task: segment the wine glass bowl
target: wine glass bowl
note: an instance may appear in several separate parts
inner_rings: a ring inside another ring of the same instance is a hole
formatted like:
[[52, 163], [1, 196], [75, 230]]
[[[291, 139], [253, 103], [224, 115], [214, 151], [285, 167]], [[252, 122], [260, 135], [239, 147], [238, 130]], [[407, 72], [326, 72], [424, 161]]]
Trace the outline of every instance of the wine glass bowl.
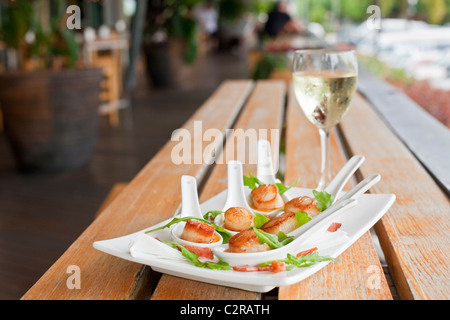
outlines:
[[355, 50], [342, 50], [320, 49], [318, 50], [298, 50], [294, 52], [293, 67], [293, 82], [294, 92], [300, 107], [307, 118], [311, 122], [318, 128], [321, 139], [321, 152], [322, 156], [321, 167], [321, 177], [319, 181], [317, 189], [321, 190], [328, 184], [331, 179], [329, 152], [329, 134], [331, 129], [338, 124], [349, 108], [350, 102], [357, 88], [357, 60]]

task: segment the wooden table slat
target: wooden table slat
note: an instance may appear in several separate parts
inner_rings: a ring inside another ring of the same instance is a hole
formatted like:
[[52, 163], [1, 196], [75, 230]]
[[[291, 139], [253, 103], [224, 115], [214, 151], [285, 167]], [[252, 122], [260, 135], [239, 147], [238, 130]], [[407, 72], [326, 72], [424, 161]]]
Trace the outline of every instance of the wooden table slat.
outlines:
[[[235, 131], [228, 137], [224, 150], [224, 159], [235, 160], [239, 160], [243, 162], [244, 174], [249, 171], [255, 172], [257, 165], [249, 163], [251, 158], [251, 153], [256, 152], [256, 145], [248, 143], [244, 144], [230, 143], [232, 141], [237, 142], [238, 129], [246, 130], [249, 129], [275, 129], [281, 134], [281, 130], [284, 110], [285, 84], [281, 81], [266, 81], [258, 81], [239, 119], [234, 127]], [[237, 300], [250, 300], [261, 299], [261, 294], [254, 292], [220, 286], [176, 277], [168, 275], [163, 275], [152, 296], [152, 300], [186, 299]], [[217, 164], [211, 174], [200, 196], [200, 201], [203, 202], [221, 192], [227, 188], [227, 171], [226, 160], [221, 164]], [[276, 152], [279, 141], [271, 141], [271, 139], [279, 140], [279, 134], [272, 137], [269, 134], [268, 138]], [[182, 288], [190, 288], [187, 290]]]
[[[172, 160], [172, 151], [179, 141], [169, 141], [98, 217], [68, 249], [60, 258], [21, 299], [129, 299], [138, 296], [137, 289], [144, 289], [139, 282], [150, 281], [152, 276], [142, 271], [143, 266], [100, 252], [92, 247], [93, 241], [108, 239], [136, 232], [173, 216], [180, 206], [180, 177], [185, 174], [194, 176], [200, 181], [207, 170], [207, 163], [175, 165]], [[200, 145], [202, 137], [195, 137], [195, 120], [202, 120], [202, 130], [214, 128], [224, 133], [235, 121], [253, 86], [253, 82], [249, 80], [225, 81], [184, 125], [182, 129], [187, 129]], [[80, 268], [81, 289], [69, 289], [66, 282], [71, 274], [66, 271], [71, 264]], [[194, 158], [202, 155], [206, 144], [198, 149], [194, 148]], [[214, 141], [218, 145], [222, 145], [223, 141]]]
[[450, 258], [449, 233], [450, 227], [448, 215], [450, 210], [449, 200], [430, 175], [402, 142], [380, 118], [367, 101], [358, 95], [354, 98], [348, 113], [341, 123], [342, 130], [352, 153], [363, 154], [367, 157], [365, 163], [360, 172], [365, 176], [375, 173], [381, 174], [381, 181], [371, 189], [376, 193], [394, 193], [397, 197], [396, 202], [376, 226], [375, 230], [379, 238], [396, 286], [401, 299], [448, 299], [450, 295], [449, 264]]
[[[324, 268], [299, 283], [290, 286], [280, 287], [279, 294], [279, 300], [297, 299], [393, 299], [385, 277], [375, 247], [368, 231], [340, 256], [341, 263], [330, 263]], [[300, 109], [291, 89], [289, 97], [287, 114], [286, 151], [286, 165], [285, 184], [294, 183], [299, 178], [299, 186], [311, 188], [316, 188], [320, 174], [320, 142], [318, 130], [314, 125], [309, 122]], [[333, 172], [336, 173], [345, 164], [346, 158], [334, 128], [330, 137], [330, 148]], [[351, 179], [345, 187], [347, 190], [353, 186]], [[372, 282], [373, 276], [377, 277], [375, 286]]]
[[[117, 196], [109, 198], [94, 221], [26, 294], [21, 299], [90, 299], [97, 300], [120, 299], [196, 299], [257, 300], [265, 297], [259, 293], [205, 283], [154, 272], [149, 267], [123, 260], [101, 252], [91, 247], [94, 241], [114, 238], [141, 230], [173, 216], [180, 208], [180, 179], [182, 175], [196, 176], [200, 191], [200, 203], [227, 189], [227, 160], [236, 159], [244, 162], [244, 174], [256, 172], [256, 144], [251, 143], [262, 137], [271, 141], [273, 155], [278, 153], [286, 101], [285, 81], [273, 80], [258, 81], [255, 85], [251, 80], [231, 80], [223, 82], [212, 95], [172, 137], [170, 141], [157, 153], [139, 173]], [[335, 174], [352, 154], [362, 154], [367, 158], [353, 179], [343, 189], [349, 189], [356, 181], [375, 173], [381, 174], [382, 180], [370, 190], [376, 193], [394, 193], [398, 198], [392, 207], [374, 227], [379, 239], [398, 293], [401, 299], [446, 299], [450, 296], [449, 265], [449, 200], [427, 171], [364, 98], [360, 94], [356, 94], [345, 117], [331, 135], [332, 168]], [[368, 232], [340, 255], [341, 263], [332, 263], [299, 283], [279, 288], [278, 299], [393, 299], [371, 236]], [[320, 143], [317, 128], [308, 121], [298, 106], [291, 88], [288, 89], [286, 124], [285, 184], [290, 184], [299, 179], [297, 186], [315, 188], [320, 170]], [[187, 133], [192, 152], [186, 156], [190, 163], [174, 164], [174, 156], [181, 155], [180, 143]], [[79, 267], [81, 289], [70, 289], [67, 282], [71, 275], [70, 266]], [[209, 129], [220, 132], [226, 138], [207, 141], [203, 135]], [[218, 151], [212, 158], [205, 158], [212, 147]], [[243, 136], [247, 136], [247, 140], [239, 140]]]

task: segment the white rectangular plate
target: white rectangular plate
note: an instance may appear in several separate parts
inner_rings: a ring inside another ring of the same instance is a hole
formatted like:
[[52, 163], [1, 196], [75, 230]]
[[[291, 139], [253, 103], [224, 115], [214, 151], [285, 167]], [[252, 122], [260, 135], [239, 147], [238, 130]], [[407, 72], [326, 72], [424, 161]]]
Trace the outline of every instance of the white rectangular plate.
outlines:
[[[141, 255], [134, 257], [130, 255], [129, 245], [136, 236], [148, 230], [164, 225], [172, 218], [138, 232], [117, 238], [93, 242], [93, 248], [123, 259], [150, 266], [155, 271], [194, 280], [257, 292], [267, 292], [276, 287], [293, 284], [303, 280], [327, 265], [330, 262], [322, 262], [306, 268], [296, 268], [292, 270], [278, 273], [266, 272], [246, 272], [217, 270], [195, 267], [187, 261], [181, 261], [166, 259], [152, 255]], [[319, 241], [317, 246], [313, 240], [309, 244], [307, 239], [302, 245], [306, 248], [318, 247], [319, 254], [323, 256], [330, 256], [336, 258], [373, 226], [387, 211], [396, 199], [394, 194], [363, 194], [358, 199], [358, 204], [354, 207], [335, 216], [322, 220], [314, 229], [324, 233], [331, 222], [337, 222], [343, 224], [337, 232], [327, 234], [326, 241]], [[225, 190], [200, 205], [203, 214], [211, 210], [221, 210], [225, 202], [227, 191]], [[303, 195], [313, 197], [311, 189], [293, 188], [288, 191], [291, 197], [296, 197]], [[157, 236], [161, 238], [170, 237], [168, 228], [159, 231]], [[336, 241], [342, 239], [343, 232], [346, 236], [343, 241]]]

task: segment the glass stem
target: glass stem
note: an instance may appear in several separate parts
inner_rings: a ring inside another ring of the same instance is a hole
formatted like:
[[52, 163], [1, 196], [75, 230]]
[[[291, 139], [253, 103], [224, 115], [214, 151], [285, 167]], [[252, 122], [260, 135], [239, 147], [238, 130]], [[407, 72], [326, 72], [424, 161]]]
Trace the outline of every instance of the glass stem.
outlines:
[[321, 143], [321, 176], [317, 190], [322, 191], [328, 185], [331, 180], [330, 155], [329, 150], [329, 139], [330, 141], [329, 134], [329, 130], [324, 130], [326, 129], [319, 128], [320, 139]]

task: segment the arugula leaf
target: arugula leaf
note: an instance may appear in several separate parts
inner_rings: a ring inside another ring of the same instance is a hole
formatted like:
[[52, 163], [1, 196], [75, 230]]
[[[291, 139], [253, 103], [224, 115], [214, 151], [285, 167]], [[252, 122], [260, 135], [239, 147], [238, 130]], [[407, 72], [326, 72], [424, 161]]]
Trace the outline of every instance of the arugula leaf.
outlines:
[[264, 185], [264, 183], [250, 173], [248, 177], [244, 175], [243, 177], [244, 185], [245, 186], [246, 186], [253, 190], [254, 189], [261, 185]]
[[219, 215], [225, 212], [218, 210], [210, 210], [212, 211], [208, 211], [203, 217], [204, 219], [209, 220], [210, 218], [214, 219]]
[[275, 187], [276, 186], [278, 190], [280, 195], [281, 195], [293, 187], [298, 183], [298, 178], [293, 184], [289, 186], [285, 186], [284, 184], [280, 183], [275, 183]]
[[[250, 172], [248, 177], [244, 175], [243, 178], [244, 182], [244, 186], [246, 186], [253, 190], [254, 189], [261, 185], [262, 185], [266, 184], [260, 180], [252, 175]], [[276, 183], [274, 184], [277, 188], [280, 195], [281, 195], [293, 187], [297, 184], [298, 180], [296, 182], [289, 186], [285, 186], [284, 184], [280, 183]]]
[[259, 213], [255, 213], [254, 218], [254, 223], [256, 228], [261, 228], [264, 224], [270, 220], [268, 217], [263, 215]]
[[203, 263], [199, 261], [198, 257], [200, 256], [194, 252], [187, 249], [183, 246], [177, 243], [169, 241], [160, 241], [162, 242], [170, 245], [174, 248], [178, 247], [181, 251], [182, 255], [189, 260], [195, 265], [198, 266], [202, 266]]
[[308, 216], [307, 212], [301, 211], [299, 211], [295, 213], [295, 216], [300, 226], [301, 226], [310, 221], [312, 219]]
[[189, 220], [197, 220], [205, 222], [209, 224], [211, 224], [210, 223], [203, 219], [193, 217], [187, 216], [189, 217], [177, 218], [173, 218], [170, 222], [163, 226], [158, 228], [146, 231], [145, 233], [148, 233], [164, 229], [164, 228], [168, 228], [173, 225], [177, 223]]
[[253, 229], [258, 239], [261, 244], [265, 243], [272, 249], [276, 249], [281, 247], [287, 244], [293, 240], [295, 238], [292, 236], [288, 237], [284, 233], [280, 231], [277, 237], [277, 235], [270, 234], [263, 231], [254, 227], [250, 228]]
[[233, 235], [229, 232], [223, 228], [205, 219], [193, 217], [191, 216], [186, 216], [188, 217], [178, 218], [173, 218], [170, 222], [163, 226], [158, 228], [146, 231], [145, 233], [148, 233], [164, 229], [169, 227], [177, 223], [189, 220], [197, 220], [214, 226], [215, 230], [216, 231], [221, 235], [223, 239], [223, 243], [228, 243], [229, 238]]
[[223, 242], [224, 244], [228, 243], [229, 238], [231, 238], [232, 234], [222, 227], [218, 225], [214, 224], [212, 224], [215, 228], [216, 231], [222, 236]]
[[177, 247], [181, 250], [181, 254], [186, 258], [191, 261], [194, 265], [195, 266], [204, 268], [208, 268], [218, 270], [231, 270], [231, 268], [228, 263], [221, 260], [220, 259], [218, 263], [209, 261], [203, 262], [202, 262], [198, 259], [199, 255], [194, 252], [187, 249], [183, 246], [177, 243], [169, 241], [160, 241], [162, 242], [170, 245], [174, 248]]
[[284, 232], [280, 231], [279, 230], [278, 236], [278, 240], [283, 246], [293, 241], [294, 237], [293, 236], [289, 236], [289, 238]]
[[216, 263], [207, 261], [205, 263], [206, 267], [207, 267], [211, 269], [220, 270], [230, 270], [232, 269], [230, 265], [227, 262], [220, 260]]
[[334, 196], [324, 191], [319, 192], [319, 191], [314, 190], [311, 192], [313, 192], [317, 205], [320, 211], [323, 211], [330, 207], [334, 200]]
[[[286, 258], [281, 260], [275, 260], [286, 264], [287, 270], [289, 270], [288, 266], [292, 266], [294, 267], [301, 268], [308, 267], [316, 263], [320, 262], [329, 261], [340, 262], [340, 260], [327, 256], [320, 256], [317, 251], [307, 255], [297, 257], [294, 255], [288, 253]], [[264, 266], [268, 265], [272, 263], [272, 261], [268, 261], [257, 265], [260, 266]]]
[[289, 263], [294, 265], [299, 268], [306, 267], [314, 264], [320, 262], [329, 261], [340, 262], [340, 260], [327, 256], [320, 256], [318, 252], [317, 251], [307, 255], [296, 257], [295, 255], [289, 254], [287, 255], [287, 259]]

